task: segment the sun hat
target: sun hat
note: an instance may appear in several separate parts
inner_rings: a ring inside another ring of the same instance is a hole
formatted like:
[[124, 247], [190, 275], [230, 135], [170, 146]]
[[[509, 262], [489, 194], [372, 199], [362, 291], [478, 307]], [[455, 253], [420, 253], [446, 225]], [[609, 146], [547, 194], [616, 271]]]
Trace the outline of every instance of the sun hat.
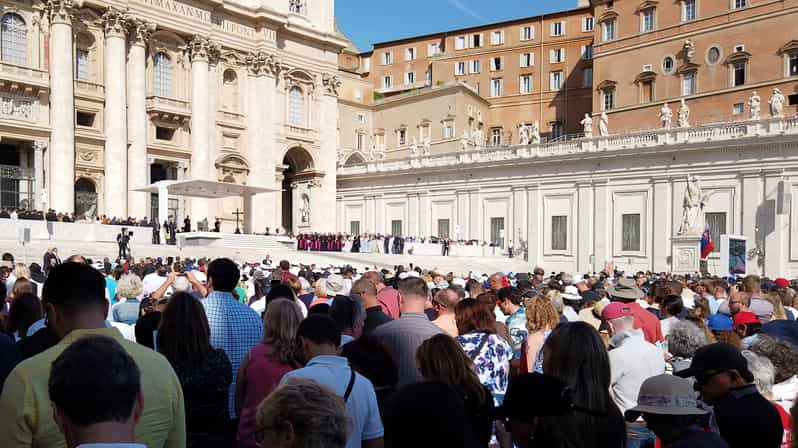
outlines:
[[668, 374], [661, 374], [647, 379], [641, 384], [637, 400], [637, 406], [625, 412], [626, 421], [633, 422], [643, 413], [663, 415], [704, 415], [709, 411], [699, 408], [692, 381]]
[[624, 317], [633, 316], [633, 311], [631, 307], [627, 304], [622, 302], [610, 302], [607, 306], [603, 308], [601, 315], [603, 320], [607, 321], [616, 319]]
[[564, 288], [564, 292], [560, 294], [564, 300], [579, 301], [583, 300], [576, 286], [569, 285]]
[[715, 331], [731, 331], [733, 328], [733, 321], [731, 317], [721, 314], [714, 314], [708, 317], [708, 326], [710, 330]]
[[608, 294], [613, 298], [617, 298], [631, 300], [641, 299], [645, 294], [637, 287], [635, 280], [626, 278], [619, 278], [616, 284], [607, 288]]
[[340, 275], [332, 274], [325, 278], [320, 278], [317, 282], [318, 289], [325, 293], [327, 297], [333, 297], [337, 295], [345, 295], [347, 293], [344, 280]]

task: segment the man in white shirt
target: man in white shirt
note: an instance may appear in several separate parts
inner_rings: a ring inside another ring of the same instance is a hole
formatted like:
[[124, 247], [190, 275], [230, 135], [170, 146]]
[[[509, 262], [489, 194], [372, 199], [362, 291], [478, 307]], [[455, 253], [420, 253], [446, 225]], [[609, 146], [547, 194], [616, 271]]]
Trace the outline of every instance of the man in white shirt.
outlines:
[[143, 289], [143, 295], [147, 296], [151, 295], [154, 291], [158, 290], [167, 280], [166, 271], [164, 267], [159, 267], [156, 271], [147, 275], [142, 279]]

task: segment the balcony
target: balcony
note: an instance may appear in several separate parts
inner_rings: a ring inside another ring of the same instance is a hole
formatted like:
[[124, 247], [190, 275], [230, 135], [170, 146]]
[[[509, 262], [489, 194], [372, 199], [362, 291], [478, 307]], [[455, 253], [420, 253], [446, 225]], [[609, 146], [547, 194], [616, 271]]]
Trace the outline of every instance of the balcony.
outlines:
[[217, 123], [224, 126], [229, 127], [240, 129], [246, 129], [245, 121], [245, 117], [242, 113], [226, 110], [218, 110], [217, 115]]
[[285, 127], [285, 133], [288, 138], [309, 142], [311, 143], [317, 141], [317, 134], [315, 130], [308, 128], [286, 124]]
[[617, 152], [617, 156], [635, 155], [645, 150], [660, 149], [693, 149], [710, 145], [716, 147], [735, 140], [750, 139], [754, 142], [764, 138], [791, 136], [798, 138], [798, 117], [768, 118], [760, 120], [746, 120], [707, 124], [683, 128], [653, 129], [603, 136], [595, 136], [588, 138], [578, 134], [552, 141], [526, 145], [513, 145], [498, 147], [483, 147], [471, 150], [444, 153], [428, 156], [407, 157], [386, 161], [373, 160], [362, 164], [338, 167], [338, 175], [353, 175], [382, 172], [406, 171], [420, 168], [455, 167], [477, 163], [494, 162], [523, 163], [523, 160], [536, 159], [585, 157], [589, 154], [598, 154]]
[[188, 101], [172, 98], [151, 95], [147, 96], [146, 105], [147, 112], [150, 117], [162, 121], [185, 122], [191, 119], [191, 106]]
[[104, 87], [103, 85], [81, 80], [76, 80], [74, 87], [76, 96], [80, 96], [85, 97], [96, 100], [103, 101], [104, 99]]
[[41, 70], [5, 63], [0, 63], [0, 90], [11, 92], [26, 96], [36, 96], [48, 90], [49, 88], [49, 73]]

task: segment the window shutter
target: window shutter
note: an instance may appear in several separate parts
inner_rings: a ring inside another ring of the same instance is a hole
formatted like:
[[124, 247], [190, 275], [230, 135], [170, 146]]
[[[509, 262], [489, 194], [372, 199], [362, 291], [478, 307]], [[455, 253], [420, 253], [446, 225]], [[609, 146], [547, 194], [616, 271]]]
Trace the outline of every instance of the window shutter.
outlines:
[[566, 35], [566, 22], [564, 21], [563, 21], [559, 23], [561, 23], [561, 35]]
[[530, 53], [530, 66], [534, 66], [535, 64], [535, 53]]
[[555, 74], [556, 73], [550, 73], [550, 84], [549, 89], [551, 90], [555, 90], [554, 80]]
[[555, 35], [555, 24], [553, 21], [550, 25], [550, 35]]
[[519, 30], [519, 39], [523, 41], [525, 38], [525, 28], [523, 25]]
[[552, 63], [556, 62], [556, 50], [552, 49], [550, 49], [549, 56], [549, 62]]
[[564, 62], [566, 58], [566, 50], [565, 48], [561, 48], [560, 51], [560, 56], [559, 58], [560, 62]]

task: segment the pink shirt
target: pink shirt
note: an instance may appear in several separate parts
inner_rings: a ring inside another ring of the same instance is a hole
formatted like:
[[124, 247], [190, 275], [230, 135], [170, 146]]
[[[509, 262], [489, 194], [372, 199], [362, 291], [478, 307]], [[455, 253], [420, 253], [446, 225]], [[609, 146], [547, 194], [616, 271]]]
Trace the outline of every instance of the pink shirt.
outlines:
[[384, 312], [390, 316], [394, 320], [399, 318], [401, 313], [400, 312], [399, 295], [398, 290], [391, 287], [386, 287], [379, 291], [377, 295], [378, 301]]

